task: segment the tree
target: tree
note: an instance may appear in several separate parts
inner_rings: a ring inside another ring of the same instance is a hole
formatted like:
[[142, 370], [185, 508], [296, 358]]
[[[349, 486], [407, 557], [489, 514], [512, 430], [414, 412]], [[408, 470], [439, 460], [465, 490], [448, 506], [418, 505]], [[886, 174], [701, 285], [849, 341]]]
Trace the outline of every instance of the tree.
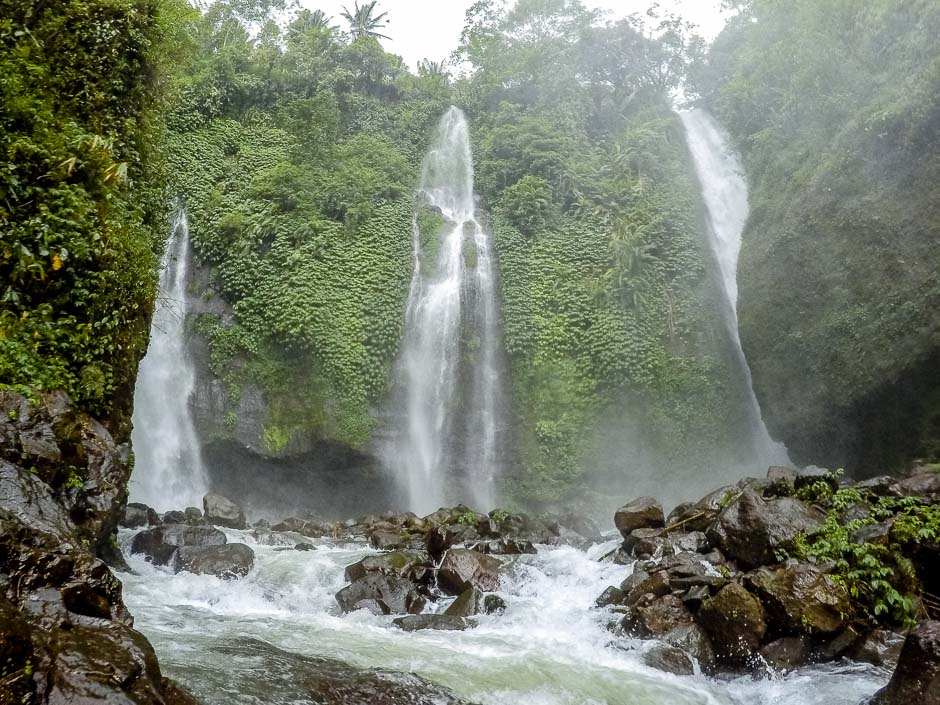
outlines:
[[331, 25], [332, 17], [328, 16], [321, 10], [311, 11], [304, 8], [297, 16], [293, 22], [291, 22], [289, 29], [289, 36], [293, 37], [297, 35], [302, 34], [309, 30], [326, 31], [332, 31], [337, 29], [336, 25]]
[[361, 6], [355, 1], [353, 12], [350, 12], [344, 5], [342, 15], [349, 24], [351, 36], [355, 39], [366, 37], [389, 39], [389, 37], [376, 31], [383, 28], [388, 24], [387, 18], [388, 12], [374, 15], [379, 0], [373, 0]]

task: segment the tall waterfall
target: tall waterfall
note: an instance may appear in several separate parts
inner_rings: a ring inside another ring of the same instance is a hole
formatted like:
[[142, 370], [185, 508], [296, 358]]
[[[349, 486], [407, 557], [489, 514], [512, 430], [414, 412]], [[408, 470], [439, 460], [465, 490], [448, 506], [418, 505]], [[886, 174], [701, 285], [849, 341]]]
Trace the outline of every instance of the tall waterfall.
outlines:
[[180, 210], [175, 219], [161, 264], [158, 298], [152, 321], [149, 347], [140, 365], [135, 391], [132, 439], [135, 463], [130, 489], [130, 498], [160, 509], [177, 509], [188, 506], [200, 507], [208, 486], [189, 405], [195, 384], [194, 367], [185, 345], [187, 258], [189, 243], [189, 226], [185, 211]]
[[[405, 316], [405, 330], [399, 370], [402, 389], [403, 423], [390, 443], [388, 460], [408, 497], [410, 509], [421, 512], [433, 510], [445, 503], [468, 501], [481, 510], [490, 508], [494, 501], [494, 482], [499, 470], [498, 442], [501, 387], [499, 368], [499, 335], [495, 285], [495, 268], [490, 235], [476, 217], [472, 158], [467, 120], [459, 109], [451, 107], [441, 119], [435, 144], [424, 159], [413, 227], [414, 270]], [[438, 213], [445, 222], [434, 232], [421, 232], [431, 228], [419, 213]]]
[[681, 114], [707, 213], [707, 232], [709, 243], [720, 270], [724, 308], [722, 312], [741, 370], [745, 377], [749, 417], [752, 425], [752, 441], [757, 460], [769, 464], [790, 464], [784, 445], [772, 440], [763, 421], [759, 404], [753, 389], [750, 370], [742, 348], [739, 334], [737, 313], [738, 287], [736, 277], [743, 232], [749, 211], [747, 186], [738, 157], [730, 147], [726, 136], [708, 113], [698, 108]]

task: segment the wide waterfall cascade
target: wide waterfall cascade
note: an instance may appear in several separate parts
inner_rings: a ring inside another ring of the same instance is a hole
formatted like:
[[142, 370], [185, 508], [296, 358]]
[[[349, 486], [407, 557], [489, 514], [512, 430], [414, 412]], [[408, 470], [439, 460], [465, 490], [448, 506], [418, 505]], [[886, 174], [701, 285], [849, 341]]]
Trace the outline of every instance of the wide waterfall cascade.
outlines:
[[738, 297], [737, 268], [743, 233], [749, 210], [747, 185], [738, 156], [730, 147], [728, 138], [710, 115], [705, 110], [695, 109], [680, 113], [707, 212], [707, 233], [709, 244], [718, 265], [722, 287], [724, 308], [722, 312], [741, 370], [745, 377], [747, 400], [752, 427], [753, 445], [758, 460], [767, 464], [790, 464], [785, 447], [771, 438], [763, 421], [759, 403], [753, 389], [750, 369], [742, 348], [738, 327], [737, 307]]
[[186, 285], [188, 272], [189, 226], [185, 211], [180, 210], [174, 221], [161, 264], [158, 298], [153, 316], [148, 350], [140, 365], [135, 389], [132, 440], [135, 463], [130, 485], [130, 498], [159, 509], [168, 509], [189, 506], [201, 507], [207, 483], [189, 403], [195, 387], [195, 372], [185, 341]]
[[[491, 508], [494, 500], [494, 483], [499, 471], [498, 446], [500, 395], [498, 310], [496, 300], [496, 279], [491, 236], [476, 217], [472, 157], [467, 119], [459, 109], [451, 107], [441, 119], [435, 143], [424, 159], [413, 228], [414, 269], [405, 316], [405, 327], [399, 370], [404, 421], [387, 448], [388, 461], [408, 499], [409, 509], [425, 513], [452, 501], [468, 501], [478, 508]], [[438, 233], [422, 232], [421, 211], [439, 213], [445, 220]], [[435, 258], [426, 244], [435, 241], [439, 249]]]

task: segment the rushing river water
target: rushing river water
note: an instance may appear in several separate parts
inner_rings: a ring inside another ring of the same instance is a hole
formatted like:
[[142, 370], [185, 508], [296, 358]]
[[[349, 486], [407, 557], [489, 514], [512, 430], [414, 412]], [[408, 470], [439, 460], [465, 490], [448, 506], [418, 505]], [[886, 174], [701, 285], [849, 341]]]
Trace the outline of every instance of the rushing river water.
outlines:
[[[304, 552], [257, 545], [247, 532], [227, 531], [230, 541], [250, 544], [256, 553], [256, 565], [248, 576], [236, 582], [155, 568], [136, 555], [128, 558], [137, 575], [121, 574], [127, 603], [139, 628], [153, 643], [165, 673], [186, 685], [208, 705], [260, 704], [297, 705], [308, 703], [275, 683], [284, 676], [253, 661], [241, 661], [217, 650], [242, 637], [254, 637], [296, 654], [338, 659], [363, 668], [382, 668], [415, 673], [481, 705], [856, 705], [888, 681], [887, 670], [847, 663], [804, 669], [788, 676], [755, 680], [747, 676], [723, 681], [700, 676], [678, 677], [644, 666], [641, 651], [650, 644], [615, 636], [605, 627], [614, 615], [591, 607], [605, 587], [621, 582], [633, 569], [599, 561], [617, 542], [581, 549], [540, 546], [538, 554], [508, 558], [500, 594], [509, 605], [504, 616], [478, 616], [479, 627], [463, 632], [403, 632], [391, 624], [392, 619], [361, 611], [343, 616], [333, 596], [344, 584], [344, 567], [375, 551], [358, 544], [334, 545], [324, 540], [311, 540], [319, 550]], [[122, 535], [125, 547], [132, 532]]]

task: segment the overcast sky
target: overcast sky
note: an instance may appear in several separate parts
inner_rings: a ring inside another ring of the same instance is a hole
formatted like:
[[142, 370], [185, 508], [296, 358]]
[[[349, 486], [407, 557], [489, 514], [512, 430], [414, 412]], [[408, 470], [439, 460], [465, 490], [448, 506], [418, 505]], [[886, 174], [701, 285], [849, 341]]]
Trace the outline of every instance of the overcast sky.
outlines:
[[[386, 50], [402, 56], [413, 69], [420, 59], [444, 60], [457, 47], [467, 8], [473, 4], [473, 0], [380, 0], [379, 7], [388, 13], [389, 25], [381, 32], [392, 38], [382, 42]], [[721, 29], [727, 17], [720, 10], [720, 0], [658, 0], [663, 9], [674, 11], [699, 26], [699, 33], [709, 40], [713, 39]], [[611, 11], [613, 17], [622, 17], [635, 12], [644, 12], [655, 0], [585, 0], [585, 6], [601, 8]], [[304, 7], [323, 10], [342, 26], [340, 15], [344, 4], [352, 11], [354, 0], [300, 0]]]

